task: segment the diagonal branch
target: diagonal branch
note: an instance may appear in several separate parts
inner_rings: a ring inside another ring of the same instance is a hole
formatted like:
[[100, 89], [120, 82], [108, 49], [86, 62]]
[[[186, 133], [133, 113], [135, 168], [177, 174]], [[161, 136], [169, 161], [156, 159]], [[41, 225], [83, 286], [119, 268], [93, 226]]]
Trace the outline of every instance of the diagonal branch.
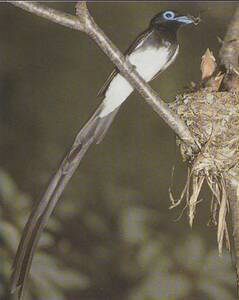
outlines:
[[142, 78], [116, 47], [98, 26], [94, 21], [89, 12], [86, 5], [86, 2], [79, 2], [76, 9], [77, 17], [45, 6], [36, 2], [14, 1], [7, 1], [14, 5], [37, 15], [45, 18], [59, 24], [84, 32], [96, 42], [101, 49], [117, 67], [123, 75], [139, 93], [143, 96], [146, 101], [174, 131], [179, 137], [183, 141], [195, 151], [199, 150], [194, 138], [185, 124], [175, 113], [171, 111], [169, 107], [160, 97]]

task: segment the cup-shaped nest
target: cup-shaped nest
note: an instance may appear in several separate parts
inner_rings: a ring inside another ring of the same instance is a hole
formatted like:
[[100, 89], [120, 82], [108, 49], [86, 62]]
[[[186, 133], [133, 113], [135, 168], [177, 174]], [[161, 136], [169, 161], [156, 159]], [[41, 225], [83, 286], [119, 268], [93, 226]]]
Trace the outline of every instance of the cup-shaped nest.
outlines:
[[[206, 174], [210, 173], [217, 174], [224, 172], [239, 164], [239, 92], [207, 92], [206, 90], [194, 93], [178, 96], [174, 104], [175, 109], [179, 115], [185, 122], [200, 145], [201, 150], [194, 160], [194, 170], [200, 173]], [[181, 149], [183, 157], [190, 160], [193, 158], [187, 156], [187, 147], [181, 143]]]
[[225, 236], [227, 237], [226, 215], [228, 208], [228, 204], [225, 183], [225, 173], [234, 170], [239, 175], [239, 92], [210, 92], [206, 90], [202, 90], [197, 92], [177, 96], [176, 100], [173, 104], [172, 107], [186, 124], [197, 141], [200, 150], [197, 154], [193, 154], [183, 142], [178, 141], [184, 160], [189, 161], [189, 170], [187, 182], [179, 200], [175, 201], [171, 194], [172, 207], [178, 205], [185, 195], [189, 209], [189, 220], [192, 225], [198, 201], [199, 194], [204, 181], [207, 182], [212, 192], [212, 218], [218, 227], [218, 240], [219, 250], [221, 253], [223, 241]]

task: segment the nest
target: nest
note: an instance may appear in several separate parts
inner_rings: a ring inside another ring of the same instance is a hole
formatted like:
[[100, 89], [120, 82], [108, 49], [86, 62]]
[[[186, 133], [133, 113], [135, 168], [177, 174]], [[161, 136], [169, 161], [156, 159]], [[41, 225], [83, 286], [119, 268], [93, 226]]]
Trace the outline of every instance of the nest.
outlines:
[[226, 191], [225, 174], [230, 171], [239, 169], [239, 92], [213, 92], [205, 89], [195, 92], [177, 96], [176, 100], [173, 105], [173, 109], [185, 122], [194, 136], [198, 143], [200, 150], [197, 154], [192, 155], [187, 146], [183, 142], [178, 141], [184, 161], [185, 159], [188, 163], [188, 175], [186, 184], [179, 199], [175, 200], [170, 191], [170, 196], [172, 203], [171, 208], [179, 205], [186, 197], [186, 204], [188, 211], [190, 225], [192, 226], [200, 192], [204, 182], [208, 184], [212, 193], [211, 206], [211, 222], [218, 226], [217, 237], [220, 254], [222, 250], [224, 240], [230, 249], [226, 219], [226, 217], [229, 206]]

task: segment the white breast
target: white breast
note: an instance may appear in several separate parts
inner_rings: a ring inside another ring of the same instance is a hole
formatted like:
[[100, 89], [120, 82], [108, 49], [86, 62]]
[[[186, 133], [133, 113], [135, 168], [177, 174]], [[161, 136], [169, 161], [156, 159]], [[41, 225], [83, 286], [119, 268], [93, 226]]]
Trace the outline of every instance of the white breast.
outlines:
[[[169, 53], [168, 48], [161, 48], [149, 47], [143, 50], [141, 49], [137, 50], [128, 56], [130, 63], [135, 66], [138, 73], [148, 82], [167, 64], [168, 58]], [[110, 84], [106, 92], [104, 102], [104, 108], [99, 117], [103, 117], [110, 113], [124, 102], [127, 98], [132, 92], [133, 88], [123, 76], [119, 74], [117, 74]]]
[[149, 81], [164, 67], [168, 60], [168, 57], [169, 53], [168, 48], [163, 47], [161, 48], [149, 47], [147, 48], [142, 50], [140, 49], [136, 51], [129, 56], [129, 60], [132, 64], [136, 66], [136, 69], [143, 78], [147, 81]]

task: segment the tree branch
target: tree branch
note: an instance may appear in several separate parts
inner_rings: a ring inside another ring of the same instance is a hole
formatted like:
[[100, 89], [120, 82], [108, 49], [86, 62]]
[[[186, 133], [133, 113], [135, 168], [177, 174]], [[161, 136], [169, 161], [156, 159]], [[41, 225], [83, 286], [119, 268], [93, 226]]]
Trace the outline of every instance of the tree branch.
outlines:
[[78, 2], [76, 10], [77, 17], [56, 10], [35, 2], [15, 1], [7, 1], [14, 5], [37, 15], [45, 18], [59, 24], [84, 32], [94, 40], [102, 50], [117, 67], [123, 75], [139, 93], [143, 96], [146, 101], [162, 118], [174, 131], [179, 137], [183, 141], [196, 152], [198, 147], [193, 137], [185, 124], [169, 107], [160, 97], [142, 78], [116, 47], [98, 26], [94, 21], [89, 12], [86, 5], [86, 2]]
[[35, 14], [39, 16], [47, 19], [51, 21], [59, 24], [63, 26], [82, 31], [84, 31], [83, 25], [82, 23], [76, 16], [56, 10], [46, 6], [44, 4], [40, 4], [36, 2], [20, 1], [7, 1], [15, 6], [23, 9], [31, 13]]
[[238, 68], [239, 50], [239, 6], [238, 6], [232, 19], [230, 23], [221, 48], [220, 53], [221, 62], [228, 70], [232, 67], [236, 69]]
[[226, 187], [228, 200], [230, 204], [230, 208], [232, 217], [233, 237], [234, 242], [235, 260], [235, 266], [237, 278], [237, 292], [239, 297], [239, 169], [237, 173], [232, 171], [226, 176]]
[[[229, 25], [219, 54], [221, 59], [221, 64], [224, 65], [231, 75], [229, 73], [224, 80], [228, 91], [233, 91], [235, 85], [233, 82], [238, 76], [237, 72], [230, 72], [233, 71], [238, 70], [239, 62], [239, 6], [238, 6], [231, 21]], [[233, 237], [234, 241], [235, 261], [236, 272], [237, 276], [237, 290], [239, 296], [239, 191], [239, 170], [238, 166], [236, 166], [225, 175], [226, 181], [226, 187], [228, 198], [230, 205], [230, 209], [232, 217]]]

